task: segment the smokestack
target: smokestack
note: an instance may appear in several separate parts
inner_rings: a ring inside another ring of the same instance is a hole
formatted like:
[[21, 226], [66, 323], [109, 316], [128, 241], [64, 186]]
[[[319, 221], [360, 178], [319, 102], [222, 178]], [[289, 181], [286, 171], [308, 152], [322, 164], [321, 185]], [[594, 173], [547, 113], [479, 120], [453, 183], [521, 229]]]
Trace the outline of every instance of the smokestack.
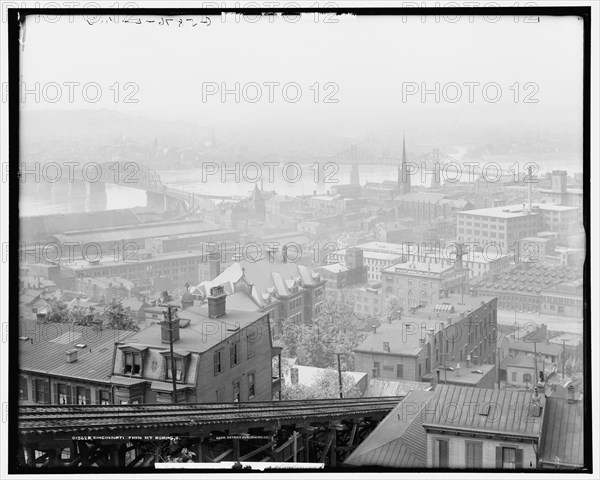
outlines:
[[[165, 318], [161, 323], [161, 343], [170, 343], [170, 338], [169, 334], [170, 328], [169, 321]], [[179, 318], [172, 318], [172, 329], [173, 327], [172, 336], [173, 342], [179, 341], [180, 337], [180, 333]]]
[[207, 297], [208, 303], [208, 314], [210, 318], [217, 318], [221, 316], [226, 314], [226, 295], [222, 286], [211, 287], [209, 296]]

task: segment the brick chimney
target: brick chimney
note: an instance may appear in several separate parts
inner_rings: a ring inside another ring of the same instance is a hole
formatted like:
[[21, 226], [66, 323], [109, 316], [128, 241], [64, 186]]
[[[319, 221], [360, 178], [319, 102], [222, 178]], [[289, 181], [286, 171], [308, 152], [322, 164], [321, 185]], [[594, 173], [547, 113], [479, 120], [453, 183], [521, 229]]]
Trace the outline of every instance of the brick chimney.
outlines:
[[[170, 343], [170, 334], [169, 336], [170, 326], [168, 320], [165, 318], [161, 323], [161, 343]], [[179, 341], [180, 337], [180, 331], [179, 318], [173, 318], [172, 321], [173, 332], [172, 333], [173, 342]]]
[[216, 251], [213, 251], [208, 254], [209, 272], [209, 276], [211, 281], [218, 276], [221, 272], [221, 263], [220, 252]]
[[223, 286], [211, 287], [209, 295], [207, 298], [208, 304], [208, 314], [210, 318], [217, 318], [221, 316], [226, 314], [226, 295]]

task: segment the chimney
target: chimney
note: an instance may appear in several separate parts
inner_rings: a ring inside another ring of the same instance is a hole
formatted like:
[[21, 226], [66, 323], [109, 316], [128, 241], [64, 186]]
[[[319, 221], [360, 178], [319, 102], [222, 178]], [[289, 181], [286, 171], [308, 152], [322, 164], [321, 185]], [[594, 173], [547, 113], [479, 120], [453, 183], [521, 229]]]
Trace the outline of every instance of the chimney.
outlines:
[[207, 297], [208, 303], [208, 314], [210, 318], [217, 318], [222, 316], [226, 314], [226, 295], [222, 286], [211, 287], [209, 296]]
[[428, 331], [427, 336], [427, 341], [432, 344], [432, 349], [434, 346], [434, 342], [435, 344], [434, 338], [435, 332], [434, 328], [430, 328]]
[[389, 353], [391, 352], [390, 347], [390, 346], [389, 342], [383, 342], [383, 351]]
[[209, 272], [209, 276], [210, 280], [214, 280], [221, 273], [220, 254], [218, 251], [212, 251], [208, 254]]
[[372, 333], [375, 334], [377, 333], [377, 327], [376, 325], [372, 325]]
[[575, 395], [575, 389], [573, 385], [574, 384], [569, 384], [569, 385], [567, 388], [567, 402], [571, 404], [576, 402]]
[[70, 349], [65, 352], [66, 354], [66, 362], [69, 363], [73, 363], [77, 361], [77, 353], [78, 353], [77, 349]]
[[[170, 328], [169, 321], [165, 318], [161, 323], [161, 343], [170, 343], [170, 334], [169, 336]], [[173, 342], [179, 341], [180, 337], [180, 333], [179, 318], [172, 318], [172, 326], [173, 330], [172, 335]]]

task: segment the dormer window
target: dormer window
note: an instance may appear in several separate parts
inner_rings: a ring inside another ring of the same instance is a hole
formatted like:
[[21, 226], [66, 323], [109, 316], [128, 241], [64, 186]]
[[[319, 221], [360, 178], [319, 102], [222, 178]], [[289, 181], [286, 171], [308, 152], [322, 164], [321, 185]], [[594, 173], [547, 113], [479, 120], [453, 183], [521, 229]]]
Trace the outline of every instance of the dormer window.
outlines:
[[137, 352], [125, 351], [124, 356], [123, 373], [129, 375], [141, 375], [141, 353]]
[[[187, 367], [188, 354], [183, 355], [182, 353], [173, 352], [173, 356], [175, 369], [175, 378], [176, 382], [185, 382], [185, 379]], [[172, 380], [172, 370], [171, 355], [169, 351], [163, 351], [165, 352], [160, 352], [163, 356], [165, 360], [165, 380]]]
[[135, 376], [141, 376], [143, 369], [143, 355], [147, 347], [141, 347], [130, 345], [120, 346], [123, 355], [122, 364], [122, 372], [124, 375]]

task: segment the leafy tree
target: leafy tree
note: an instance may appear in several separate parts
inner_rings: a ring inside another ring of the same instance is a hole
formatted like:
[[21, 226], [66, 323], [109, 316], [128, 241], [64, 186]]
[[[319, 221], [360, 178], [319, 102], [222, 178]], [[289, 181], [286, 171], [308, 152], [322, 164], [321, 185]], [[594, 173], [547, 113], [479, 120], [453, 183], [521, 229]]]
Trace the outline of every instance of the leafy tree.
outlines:
[[67, 323], [70, 321], [67, 306], [64, 302], [58, 299], [48, 299], [47, 302], [47, 308], [46, 321], [52, 323]]
[[105, 319], [106, 324], [108, 328], [115, 329], [137, 331], [139, 330], [138, 325], [128, 312], [123, 306], [121, 300], [113, 298], [110, 302], [105, 305], [103, 312], [103, 316]]
[[324, 303], [323, 308], [311, 324], [286, 325], [283, 336], [284, 350], [284, 356], [301, 356], [303, 364], [324, 368], [337, 368], [337, 353], [341, 355], [342, 370], [354, 370], [354, 357], [353, 350], [363, 339], [365, 334], [361, 329], [365, 321], [357, 316], [349, 304], [329, 301]]
[[[282, 390], [282, 400], [288, 400], [320, 399], [329, 398], [339, 398], [339, 377], [338, 372], [331, 370], [326, 370], [318, 374], [313, 384], [309, 385], [285, 385]], [[342, 373], [342, 393], [344, 398], [357, 398], [361, 396], [361, 392], [354, 383], [354, 379], [347, 373]]]
[[69, 314], [70, 318], [70, 322], [76, 325], [87, 326], [97, 326], [101, 327], [102, 321], [95, 316], [95, 311], [93, 307], [85, 307], [75, 306], [71, 308]]

